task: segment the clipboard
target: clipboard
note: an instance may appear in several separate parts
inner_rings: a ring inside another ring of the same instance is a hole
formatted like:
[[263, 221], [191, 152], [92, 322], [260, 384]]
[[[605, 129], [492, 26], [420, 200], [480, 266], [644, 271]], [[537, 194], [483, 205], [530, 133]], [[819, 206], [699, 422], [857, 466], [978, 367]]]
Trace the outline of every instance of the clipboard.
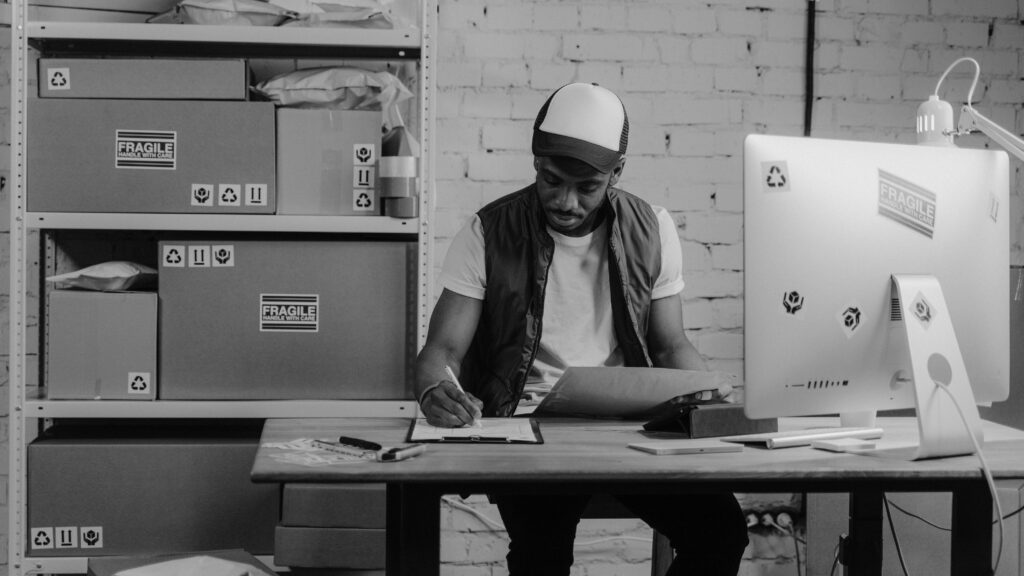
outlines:
[[407, 442], [462, 443], [510, 444], [544, 444], [538, 422], [534, 419], [518, 418], [481, 418], [481, 427], [467, 426], [459, 428], [445, 428], [432, 426], [423, 418], [417, 418], [411, 423], [407, 436]]

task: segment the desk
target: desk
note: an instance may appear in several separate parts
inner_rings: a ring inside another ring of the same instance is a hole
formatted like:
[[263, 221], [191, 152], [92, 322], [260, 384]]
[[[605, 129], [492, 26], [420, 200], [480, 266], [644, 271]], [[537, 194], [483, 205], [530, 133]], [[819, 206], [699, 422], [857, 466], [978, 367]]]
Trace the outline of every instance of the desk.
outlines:
[[[953, 494], [951, 574], [975, 576], [991, 571], [993, 503], [975, 456], [913, 462], [898, 454], [887, 457], [829, 453], [807, 447], [770, 450], [748, 447], [741, 453], [655, 456], [627, 448], [627, 444], [640, 438], [638, 422], [542, 419], [543, 445], [433, 444], [420, 456], [404, 462], [383, 464], [372, 462], [315, 468], [272, 459], [274, 449], [259, 448], [251, 477], [255, 482], [381, 482], [387, 484], [387, 573], [392, 576], [438, 575], [440, 557], [440, 497], [445, 494], [574, 492], [607, 493], [796, 492], [850, 492], [852, 562], [847, 574], [876, 575], [881, 573], [882, 498], [886, 491], [949, 492]], [[268, 419], [260, 443], [289, 441], [299, 438], [332, 438], [342, 435], [366, 438], [388, 445], [403, 442], [411, 420], [391, 418], [342, 418], [334, 419]], [[1024, 479], [1024, 432], [985, 422], [985, 454], [996, 479]], [[882, 418], [879, 423], [886, 431], [880, 449], [916, 443], [916, 421], [910, 418]], [[780, 418], [780, 430], [836, 425], [834, 419]]]

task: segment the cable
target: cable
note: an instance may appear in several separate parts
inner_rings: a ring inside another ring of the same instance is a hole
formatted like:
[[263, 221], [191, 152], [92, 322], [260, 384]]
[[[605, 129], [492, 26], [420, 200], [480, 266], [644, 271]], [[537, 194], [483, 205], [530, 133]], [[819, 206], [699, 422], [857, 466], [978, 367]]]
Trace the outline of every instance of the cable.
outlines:
[[973, 94], [980, 75], [980, 65], [975, 59], [968, 57], [962, 57], [953, 62], [940, 77], [937, 83], [934, 94], [937, 98], [938, 97], [941, 84], [952, 70], [955, 67], [962, 62], [970, 62], [974, 64], [975, 68], [975, 74], [966, 101], [966, 105], [970, 107], [973, 100]]
[[794, 547], [796, 564], [797, 576], [802, 576], [801, 569], [801, 560], [799, 546], [802, 541], [796, 534], [791, 518], [788, 513], [780, 512], [774, 520], [769, 513], [765, 513], [762, 517], [762, 523], [767, 526], [773, 527], [781, 532], [790, 535], [794, 542]]
[[488, 516], [466, 504], [453, 498], [448, 496], [443, 496], [442, 501], [455, 508], [469, 513], [481, 520], [491, 531], [495, 532], [504, 531], [504, 525], [494, 520]]
[[995, 483], [990, 470], [979, 443], [959, 403], [948, 388], [946, 383], [933, 380], [937, 386], [949, 396], [960, 417], [971, 440], [981, 465], [983, 474], [988, 485], [997, 513], [999, 531], [999, 543], [993, 568], [991, 573], [996, 574], [1001, 558], [1004, 540], [1004, 530], [1002, 509]]
[[1022, 506], [1018, 508], [1007, 514], [1002, 517], [1004, 521], [1005, 520], [1011, 518], [1011, 517], [1021, 513], [1023, 510], [1024, 512], [1024, 506]]
[[815, 22], [816, 18], [815, 9], [815, 0], [807, 0], [807, 36], [805, 42], [805, 81], [804, 136], [810, 136], [811, 132], [812, 115], [814, 100], [814, 78], [813, 61], [815, 37]]
[[891, 533], [893, 538], [901, 568], [903, 572], [904, 576], [909, 576], [896, 530], [894, 524], [891, 513], [888, 499], [883, 495], [883, 502]]
[[906, 515], [914, 518], [939, 530], [947, 532], [951, 532], [951, 529], [937, 524], [923, 517], [908, 511], [895, 503], [886, 499], [886, 500], [890, 505]]
[[834, 549], [834, 556], [832, 566], [830, 572], [830, 576], [834, 576], [837, 567], [839, 563], [840, 557], [840, 550], [845, 534], [841, 535]]

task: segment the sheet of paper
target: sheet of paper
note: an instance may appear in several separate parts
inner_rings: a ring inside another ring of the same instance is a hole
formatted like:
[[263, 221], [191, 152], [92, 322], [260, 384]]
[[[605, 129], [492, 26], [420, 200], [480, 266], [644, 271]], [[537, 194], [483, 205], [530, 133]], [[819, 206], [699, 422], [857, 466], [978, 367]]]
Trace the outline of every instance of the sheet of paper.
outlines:
[[598, 417], [649, 418], [670, 400], [678, 396], [719, 389], [725, 385], [732, 385], [735, 379], [733, 375], [715, 371], [698, 371], [661, 368], [606, 367], [569, 367], [537, 408], [533, 414], [556, 414]]
[[465, 439], [471, 442], [474, 437], [487, 441], [495, 441], [499, 439], [514, 442], [537, 442], [538, 440], [529, 419], [521, 418], [482, 418], [479, 426], [467, 426], [458, 428], [436, 427], [427, 423], [426, 419], [417, 419], [413, 430], [409, 437], [409, 441], [437, 441], [457, 439]]

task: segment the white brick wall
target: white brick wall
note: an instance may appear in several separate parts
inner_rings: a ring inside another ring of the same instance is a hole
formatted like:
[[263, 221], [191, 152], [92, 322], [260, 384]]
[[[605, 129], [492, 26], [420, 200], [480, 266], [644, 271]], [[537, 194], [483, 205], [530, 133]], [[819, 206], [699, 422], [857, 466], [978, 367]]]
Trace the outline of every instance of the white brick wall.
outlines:
[[[529, 133], [534, 115], [551, 89], [573, 80], [595, 81], [621, 94], [633, 123], [630, 156], [621, 186], [669, 209], [680, 228], [687, 282], [684, 316], [695, 342], [715, 368], [742, 374], [742, 206], [739, 155], [743, 136], [749, 132], [802, 133], [804, 3], [791, 0], [635, 0], [520, 1], [516, 0], [440, 0], [438, 47], [437, 266], [452, 236], [479, 206], [530, 181]], [[957, 57], [970, 54], [981, 62], [983, 74], [976, 96], [979, 108], [1002, 125], [1024, 130], [1024, 52], [1023, 0], [819, 0], [818, 9], [813, 134], [817, 136], [912, 142], [915, 106], [933, 90], [939, 74]], [[445, 514], [444, 573], [456, 576], [503, 576], [504, 540], [458, 510]], [[627, 539], [580, 549], [576, 576], [647, 574], [648, 544]], [[746, 576], [793, 573], [793, 542], [777, 533], [756, 533], [741, 571]], [[610, 535], [644, 538], [646, 529], [634, 521], [590, 522], [581, 527], [581, 539], [595, 540]], [[1024, 265], [1024, 208], [1016, 177], [1010, 209], [1013, 218], [1012, 263]], [[965, 97], [969, 77], [965, 70], [949, 77], [943, 91], [957, 103]], [[744, 497], [743, 507], [757, 509], [790, 504]], [[7, 114], [1, 115], [0, 141], [7, 139]], [[497, 518], [486, 502], [474, 501], [473, 506]], [[6, 446], [6, 422], [0, 420], [0, 441]], [[7, 111], [6, 76], [0, 82]], [[986, 146], [983, 138], [971, 138], [971, 146]], [[1, 48], [4, 70], [10, 50]], [[6, 516], [6, 503], [0, 500], [0, 515]]]
[[[679, 227], [687, 282], [683, 315], [694, 342], [713, 367], [742, 375], [743, 276], [741, 146], [747, 132], [803, 134], [805, 3], [791, 0], [638, 0], [519, 1], [507, 0], [440, 0], [440, 112], [439, 249], [481, 203], [516, 189], [532, 180], [529, 147], [533, 116], [551, 90], [571, 81], [595, 81], [615, 91], [624, 99], [631, 120], [630, 153], [620, 186], [670, 210]], [[1024, 28], [1020, 22], [1023, 0], [818, 0], [813, 136], [913, 143], [915, 111], [951, 61], [967, 54], [981, 61], [983, 76], [975, 95], [978, 107], [1002, 125], [1024, 129]], [[578, 551], [575, 575], [649, 573], [635, 561], [649, 550], [621, 542], [594, 550]], [[742, 575], [794, 574], [792, 542], [780, 534], [757, 533], [741, 570]], [[481, 536], [479, 563], [470, 552], [446, 568], [447, 575], [504, 575], [505, 571], [491, 536]], [[1015, 178], [1010, 210], [1013, 217], [1013, 263], [1024, 264], [1024, 210]], [[943, 84], [944, 95], [957, 106], [965, 97], [970, 77], [966, 66]], [[472, 534], [462, 533], [450, 543], [461, 551], [476, 549]], [[746, 508], [777, 505], [751, 496], [742, 500]], [[986, 145], [981, 137], [966, 140], [971, 147]]]

